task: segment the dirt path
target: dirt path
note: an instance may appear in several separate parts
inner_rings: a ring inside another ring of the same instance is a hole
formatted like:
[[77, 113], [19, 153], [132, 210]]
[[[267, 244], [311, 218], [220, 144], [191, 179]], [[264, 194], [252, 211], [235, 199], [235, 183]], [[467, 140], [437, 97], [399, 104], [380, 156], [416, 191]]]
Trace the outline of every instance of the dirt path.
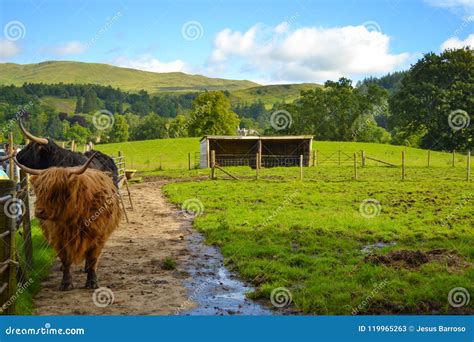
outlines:
[[[189, 263], [190, 255], [185, 237], [190, 234], [191, 222], [166, 201], [161, 192], [162, 183], [155, 182], [136, 185], [131, 188], [135, 211], [128, 210], [130, 223], [126, 223], [125, 218], [105, 246], [99, 265], [98, 274], [99, 286], [108, 287], [107, 291], [97, 292], [95, 304], [93, 298], [94, 290], [84, 289], [86, 275], [81, 272], [79, 264], [73, 270], [74, 291], [62, 292], [58, 290], [62, 275], [59, 260], [55, 264], [51, 273], [43, 284], [43, 288], [36, 298], [36, 314], [43, 315], [164, 315], [196, 307], [195, 303], [188, 299], [188, 291], [182, 283], [190, 276], [184, 270], [184, 265]], [[177, 270], [162, 270], [162, 260], [168, 257], [173, 258], [177, 263]], [[114, 300], [112, 304], [102, 307], [109, 302], [113, 294]]]

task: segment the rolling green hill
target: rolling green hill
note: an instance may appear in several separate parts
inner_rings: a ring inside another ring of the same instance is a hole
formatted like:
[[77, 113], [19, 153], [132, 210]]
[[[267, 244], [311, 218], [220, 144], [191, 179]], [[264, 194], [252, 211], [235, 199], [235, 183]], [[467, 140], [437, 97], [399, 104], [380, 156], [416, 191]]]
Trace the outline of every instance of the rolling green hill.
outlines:
[[265, 104], [267, 108], [272, 106], [275, 103], [281, 102], [288, 103], [292, 102], [299, 96], [301, 91], [306, 90], [313, 89], [316, 87], [321, 87], [321, 85], [310, 83], [304, 83], [300, 84], [292, 84], [270, 85], [260, 86], [236, 90], [231, 91], [231, 102], [235, 104], [236, 102], [251, 103], [257, 100], [261, 100]]
[[113, 66], [105, 64], [64, 61], [49, 61], [36, 64], [27, 64], [23, 65], [11, 63], [0, 63], [0, 84], [8, 84], [21, 85], [26, 82], [51, 84], [56, 83], [97, 84], [107, 86], [107, 85], [127, 91], [138, 91], [143, 89], [152, 94], [163, 92], [188, 92], [206, 90], [237, 90], [257, 86], [258, 84], [250, 81], [242, 80], [229, 80], [217, 78], [210, 78], [199, 75], [191, 75], [179, 72], [163, 73], [157, 73]]

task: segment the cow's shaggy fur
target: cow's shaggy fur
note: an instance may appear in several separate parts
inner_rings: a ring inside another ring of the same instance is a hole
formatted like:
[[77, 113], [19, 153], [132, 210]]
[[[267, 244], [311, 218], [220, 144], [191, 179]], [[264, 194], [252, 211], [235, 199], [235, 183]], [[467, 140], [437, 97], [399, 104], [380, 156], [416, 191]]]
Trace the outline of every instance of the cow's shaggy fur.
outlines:
[[70, 168], [61, 168], [53, 167], [46, 170], [41, 174], [30, 177], [37, 198], [35, 209], [35, 214], [39, 219], [46, 238], [57, 253], [62, 262], [63, 278], [60, 290], [68, 290], [73, 288], [70, 270], [71, 265], [86, 260], [86, 270], [87, 274], [86, 288], [98, 288], [96, 273], [97, 262], [106, 241], [119, 224], [120, 218], [120, 210], [117, 190], [111, 178], [106, 174], [98, 170], [88, 169], [82, 174], [78, 175], [71, 173]]

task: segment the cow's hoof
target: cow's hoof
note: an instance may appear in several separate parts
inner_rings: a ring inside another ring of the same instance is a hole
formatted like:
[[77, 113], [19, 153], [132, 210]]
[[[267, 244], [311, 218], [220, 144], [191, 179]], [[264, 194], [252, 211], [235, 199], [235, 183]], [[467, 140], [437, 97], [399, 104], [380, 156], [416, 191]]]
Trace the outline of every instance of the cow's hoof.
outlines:
[[90, 289], [97, 289], [99, 287], [98, 284], [97, 280], [93, 279], [89, 280], [87, 280], [86, 283], [85, 288]]
[[72, 283], [62, 283], [59, 289], [61, 290], [59, 291], [68, 291], [73, 289], [74, 287]]

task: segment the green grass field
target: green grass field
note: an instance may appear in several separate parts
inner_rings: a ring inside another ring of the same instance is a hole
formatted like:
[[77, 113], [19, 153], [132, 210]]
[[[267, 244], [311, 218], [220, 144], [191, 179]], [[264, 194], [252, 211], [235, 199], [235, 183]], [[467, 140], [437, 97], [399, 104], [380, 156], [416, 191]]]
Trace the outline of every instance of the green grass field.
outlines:
[[[18, 288], [17, 292], [19, 295], [17, 299], [15, 310], [16, 314], [21, 315], [28, 315], [33, 314], [35, 307], [33, 297], [40, 290], [42, 280], [48, 275], [56, 257], [54, 250], [50, 247], [45, 239], [37, 221], [33, 219], [32, 224], [33, 260], [33, 269], [29, 272], [24, 286]], [[21, 264], [25, 266], [25, 260], [22, 235], [18, 234], [17, 243], [17, 247], [21, 260]]]
[[[448, 294], [451, 288], [463, 287], [472, 293], [474, 289], [474, 263], [473, 203], [474, 187], [448, 168], [431, 168], [415, 180], [399, 181], [396, 175], [387, 175], [387, 168], [369, 166], [364, 172], [370, 173], [370, 180], [356, 181], [350, 179], [351, 167], [329, 167], [305, 169], [307, 180], [303, 182], [292, 180], [298, 172], [295, 168], [274, 169], [273, 179], [232, 181], [228, 180], [170, 183], [165, 190], [171, 201], [180, 206], [187, 200], [194, 199], [202, 203], [203, 213], [195, 219], [194, 226], [205, 235], [207, 243], [219, 246], [229, 267], [256, 286], [256, 291], [249, 295], [254, 298], [269, 300], [272, 289], [284, 286], [291, 291], [295, 308], [303, 313], [323, 314], [380, 313], [443, 313], [454, 312], [448, 301]], [[373, 263], [365, 259], [369, 253], [363, 250], [379, 243], [385, 243], [387, 247], [371, 250], [377, 255], [385, 255], [394, 251], [416, 251], [441, 255], [412, 266], [411, 260], [395, 262], [389, 265]], [[462, 309], [472, 313], [474, 308], [472, 304]], [[371, 217], [372, 209], [379, 214]], [[372, 296], [367, 304], [367, 296]]]
[[[199, 152], [199, 138], [181, 138], [179, 139], [163, 139], [99, 145], [95, 145], [96, 149], [111, 155], [117, 155], [119, 150], [125, 155], [127, 162], [127, 167], [147, 171], [157, 170], [161, 169], [166, 170], [184, 169], [188, 167], [188, 153], [191, 153], [193, 163], [195, 154]], [[406, 166], [427, 166], [428, 151], [420, 149], [384, 144], [341, 142], [315, 141], [312, 148], [318, 151], [318, 160], [321, 165], [337, 165], [339, 160], [338, 150], [341, 150], [341, 164], [352, 164], [353, 153], [364, 150], [367, 156], [389, 162], [401, 166], [401, 151], [406, 151]], [[449, 167], [452, 163], [452, 154], [432, 151], [430, 165], [437, 167]], [[461, 154], [455, 154], [455, 165], [464, 167], [466, 157]], [[382, 165], [367, 159], [367, 166]]]
[[[208, 181], [209, 169], [187, 171], [187, 152], [198, 152], [198, 139], [188, 138], [96, 146], [106, 152], [122, 151], [144, 175], [163, 176], [183, 179], [166, 185], [165, 193], [179, 207], [189, 198], [202, 204], [203, 213], [195, 218], [194, 226], [205, 235], [207, 243], [219, 246], [229, 267], [254, 285], [256, 290], [248, 296], [269, 301], [273, 289], [284, 287], [290, 291], [293, 301], [292, 307], [302, 313], [320, 314], [383, 313], [473, 313], [473, 301], [457, 311], [448, 303], [448, 294], [454, 287], [463, 287], [473, 294], [474, 284], [473, 182], [466, 182], [466, 155], [455, 154], [455, 167], [451, 167], [452, 153], [431, 152], [431, 168], [427, 167], [427, 150], [369, 143], [315, 142], [313, 148], [318, 150], [319, 167], [304, 167], [304, 182], [299, 181], [299, 169], [295, 167], [262, 169], [259, 180], [255, 180], [255, 171], [247, 167], [226, 168], [242, 179], [236, 182], [217, 170], [218, 180]], [[369, 160], [365, 168], [359, 168], [359, 180], [353, 180], [352, 154], [361, 150], [371, 157], [401, 165], [401, 151], [406, 151], [406, 181], [401, 181], [401, 167], [385, 167]], [[158, 170], [159, 155], [167, 155], [162, 160], [162, 170]], [[338, 150], [342, 151], [342, 165], [338, 165]], [[331, 162], [322, 160], [330, 156]]]

